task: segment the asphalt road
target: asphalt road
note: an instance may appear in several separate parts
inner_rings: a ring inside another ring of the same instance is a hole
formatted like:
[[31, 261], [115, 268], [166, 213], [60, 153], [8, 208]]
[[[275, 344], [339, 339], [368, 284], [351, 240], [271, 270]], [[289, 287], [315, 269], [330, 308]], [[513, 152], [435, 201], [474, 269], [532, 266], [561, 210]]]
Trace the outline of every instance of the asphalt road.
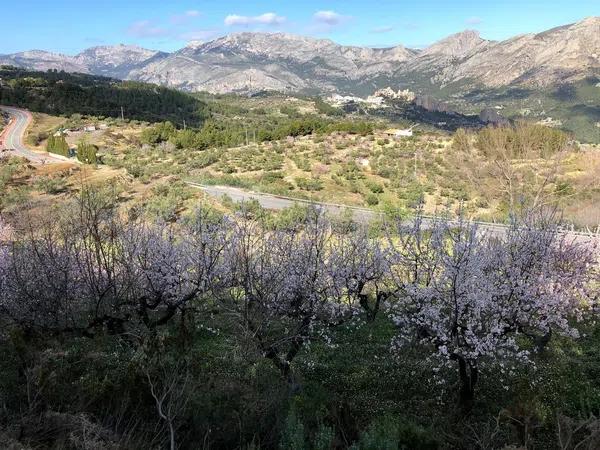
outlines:
[[[10, 154], [23, 157], [34, 163], [41, 164], [59, 162], [64, 162], [64, 160], [55, 157], [47, 153], [36, 152], [29, 149], [23, 144], [23, 136], [32, 119], [31, 114], [27, 111], [12, 107], [0, 106], [0, 109], [8, 113], [12, 118], [10, 125], [6, 128], [2, 134], [2, 139], [3, 143], [0, 149], [0, 156]], [[8, 151], [1, 151], [5, 149], [11, 149]]]
[[[306, 200], [268, 194], [246, 190], [229, 186], [207, 185], [191, 182], [187, 182], [188, 185], [200, 189], [211, 197], [220, 198], [227, 196], [235, 202], [240, 202], [252, 200], [256, 200], [264, 208], [274, 210], [279, 210], [291, 207], [295, 204], [311, 204], [334, 216], [339, 216], [346, 211], [350, 211], [354, 220], [360, 223], [368, 223], [374, 219], [382, 217], [382, 213], [370, 209], [330, 203], [318, 202], [313, 202]], [[487, 222], [476, 222], [481, 230], [492, 235], [501, 235], [505, 233], [508, 227], [502, 224]], [[600, 234], [581, 232], [569, 230], [565, 230], [564, 233], [578, 241], [583, 242], [592, 242], [600, 239]], [[424, 220], [426, 225], [434, 220], [434, 217], [425, 217]]]
[[353, 207], [329, 203], [317, 202], [311, 202], [311, 201], [255, 192], [227, 186], [203, 185], [191, 182], [187, 185], [201, 189], [209, 195], [216, 198], [229, 197], [235, 202], [242, 202], [252, 200], [257, 200], [264, 209], [279, 210], [291, 207], [295, 204], [302, 204], [307, 205], [311, 204], [324, 210], [328, 213], [337, 216], [341, 215], [346, 211], [351, 211], [354, 219], [359, 222], [368, 222], [376, 218], [381, 216], [381, 213], [365, 208]]

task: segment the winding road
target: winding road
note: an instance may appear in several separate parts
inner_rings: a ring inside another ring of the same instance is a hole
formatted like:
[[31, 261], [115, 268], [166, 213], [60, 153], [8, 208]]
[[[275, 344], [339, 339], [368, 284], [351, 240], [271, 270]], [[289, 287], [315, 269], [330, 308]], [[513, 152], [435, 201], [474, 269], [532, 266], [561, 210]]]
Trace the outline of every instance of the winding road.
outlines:
[[[186, 182], [189, 186], [199, 189], [212, 197], [221, 198], [226, 196], [237, 202], [256, 200], [263, 208], [277, 210], [288, 208], [296, 204], [311, 204], [334, 216], [339, 216], [346, 212], [350, 212], [354, 220], [360, 223], [366, 223], [383, 216], [383, 213], [371, 209], [324, 202], [314, 202], [307, 200], [274, 195], [251, 191], [228, 186], [206, 185], [193, 182]], [[40, 164], [65, 162], [65, 160], [47, 153], [37, 152], [31, 150], [24, 145], [23, 138], [26, 129], [32, 121], [31, 113], [22, 109], [0, 105], [0, 109], [8, 113], [12, 119], [10, 123], [0, 135], [3, 143], [0, 147], [0, 156], [8, 152], [26, 158], [34, 163]], [[507, 229], [506, 225], [487, 222], [476, 222], [482, 230], [496, 234], [503, 234]], [[598, 240], [600, 235], [596, 233], [582, 232], [571, 230], [563, 230], [568, 235], [574, 237], [578, 240], [591, 241]], [[436, 218], [426, 216], [425, 221], [430, 222]]]
[[[359, 223], [367, 223], [379, 218], [384, 217], [384, 213], [371, 209], [338, 204], [312, 201], [268, 194], [228, 186], [214, 185], [206, 185], [188, 181], [187, 185], [201, 190], [211, 197], [218, 198], [228, 197], [235, 202], [244, 202], [255, 200], [265, 209], [280, 210], [291, 207], [296, 204], [313, 205], [331, 215], [339, 217], [344, 213], [350, 213], [355, 221]], [[508, 226], [503, 224], [489, 222], [473, 221], [483, 231], [492, 235], [500, 236], [507, 232]], [[586, 232], [564, 229], [562, 232], [580, 242], [591, 242], [600, 240], [600, 234], [593, 232]], [[424, 216], [425, 225], [429, 226], [436, 218], [432, 216]]]
[[40, 164], [59, 162], [65, 161], [48, 153], [37, 152], [30, 149], [23, 143], [23, 139], [25, 131], [32, 121], [32, 117], [31, 112], [17, 108], [5, 106], [0, 106], [0, 110], [4, 111], [11, 116], [11, 120], [9, 124], [0, 135], [2, 142], [0, 146], [0, 155], [12, 154], [26, 158], [33, 163]]

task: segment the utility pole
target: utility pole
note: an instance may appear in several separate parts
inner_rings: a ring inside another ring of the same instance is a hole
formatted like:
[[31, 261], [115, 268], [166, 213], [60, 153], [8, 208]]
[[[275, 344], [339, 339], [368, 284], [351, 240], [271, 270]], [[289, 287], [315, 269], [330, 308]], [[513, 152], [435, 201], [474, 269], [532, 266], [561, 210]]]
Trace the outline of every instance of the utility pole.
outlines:
[[124, 109], [122, 105], [121, 107], [121, 118], [123, 122], [124, 120]]
[[186, 122], [184, 118], [183, 120], [183, 125], [184, 131], [186, 128]]
[[414, 178], [416, 181], [417, 177], [417, 149], [415, 149], [414, 158]]
[[250, 145], [249, 144], [248, 139], [248, 131], [246, 127], [245, 129], [245, 138], [246, 146]]

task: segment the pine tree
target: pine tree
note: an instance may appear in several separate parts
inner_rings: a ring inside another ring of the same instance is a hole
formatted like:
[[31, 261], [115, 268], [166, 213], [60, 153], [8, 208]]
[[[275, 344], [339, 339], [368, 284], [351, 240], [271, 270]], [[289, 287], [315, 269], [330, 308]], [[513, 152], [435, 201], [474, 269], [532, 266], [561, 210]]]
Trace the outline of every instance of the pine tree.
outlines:
[[98, 160], [97, 159], [97, 148], [95, 145], [91, 144], [82, 141], [78, 143], [77, 152], [77, 159], [82, 162], [86, 164], [97, 164]]

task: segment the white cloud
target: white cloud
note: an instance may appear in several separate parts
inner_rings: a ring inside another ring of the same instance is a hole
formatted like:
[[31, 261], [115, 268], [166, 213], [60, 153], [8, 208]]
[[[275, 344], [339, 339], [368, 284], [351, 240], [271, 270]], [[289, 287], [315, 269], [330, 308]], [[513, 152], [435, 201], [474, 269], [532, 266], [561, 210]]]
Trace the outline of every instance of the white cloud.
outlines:
[[334, 11], [327, 10], [325, 11], [320, 11], [316, 12], [313, 16], [314, 21], [327, 25], [332, 26], [338, 25], [342, 23], [348, 19], [348, 17], [340, 14]]
[[180, 25], [185, 23], [192, 19], [200, 16], [201, 15], [200, 11], [194, 10], [188, 10], [181, 14], [176, 14], [171, 16], [169, 20], [172, 24], [176, 25]]
[[228, 26], [237, 26], [260, 25], [267, 25], [271, 26], [276, 25], [280, 25], [286, 22], [286, 17], [280, 16], [274, 13], [270, 12], [255, 16], [228, 15], [224, 20], [224, 24]]
[[378, 26], [380, 27], [376, 27], [370, 30], [372, 34], [373, 33], [386, 33], [390, 32], [394, 30], [394, 27], [392, 26]]
[[484, 20], [479, 17], [473, 16], [474, 17], [470, 17], [465, 20], [465, 24], [470, 25], [477, 25], [482, 23], [483, 21]]
[[133, 23], [127, 28], [127, 33], [135, 37], [140, 38], [144, 38], [164, 36], [168, 34], [168, 30], [162, 27], [158, 26], [152, 22], [148, 20], [141, 20]]

